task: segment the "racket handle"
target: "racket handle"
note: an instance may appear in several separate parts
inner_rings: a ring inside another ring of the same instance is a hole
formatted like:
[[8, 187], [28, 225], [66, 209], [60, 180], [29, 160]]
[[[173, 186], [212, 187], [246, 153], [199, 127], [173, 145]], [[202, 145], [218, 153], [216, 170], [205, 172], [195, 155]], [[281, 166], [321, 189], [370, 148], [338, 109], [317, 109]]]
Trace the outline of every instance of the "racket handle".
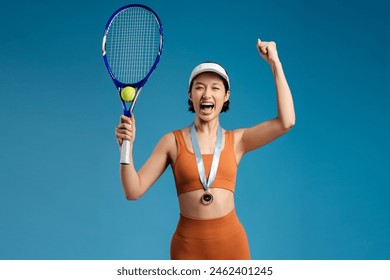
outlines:
[[126, 165], [130, 164], [129, 158], [130, 156], [130, 150], [131, 142], [128, 140], [123, 140], [122, 147], [121, 147], [120, 164], [126, 164]]

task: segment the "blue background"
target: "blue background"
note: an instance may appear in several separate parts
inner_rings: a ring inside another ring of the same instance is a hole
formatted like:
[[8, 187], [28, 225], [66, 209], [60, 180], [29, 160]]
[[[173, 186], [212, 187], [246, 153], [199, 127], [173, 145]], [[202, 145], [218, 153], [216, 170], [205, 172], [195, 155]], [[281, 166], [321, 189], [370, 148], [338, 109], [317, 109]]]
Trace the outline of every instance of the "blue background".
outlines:
[[[257, 38], [275, 41], [294, 97], [297, 119], [296, 125], [291, 132], [272, 143], [247, 155], [240, 164], [237, 181], [236, 206], [238, 214], [247, 231], [253, 259], [390, 259], [389, 109], [389, 14], [390, 10], [385, 1], [257, 1], [243, 0], [239, 2], [213, 1], [138, 1], [152, 7], [162, 19], [165, 33], [165, 44], [161, 62], [144, 89], [135, 109], [137, 120], [137, 137], [134, 154], [137, 167], [142, 165], [161, 136], [170, 131], [188, 125], [194, 117], [187, 110], [187, 85], [189, 74], [195, 65], [206, 60], [218, 61], [228, 70], [232, 84], [231, 110], [222, 116], [222, 124], [227, 129], [247, 127], [274, 117], [276, 113], [275, 92], [272, 74], [267, 64], [259, 56], [255, 47]], [[172, 173], [170, 167], [155, 185], [138, 201], [126, 201], [119, 180], [119, 152], [113, 132], [122, 111], [115, 88], [105, 69], [101, 55], [101, 39], [107, 19], [118, 8], [130, 2], [123, 1], [21, 1], [9, 2], [1, 11], [0, 122], [0, 259], [168, 259], [170, 242], [179, 216], [178, 206]]]

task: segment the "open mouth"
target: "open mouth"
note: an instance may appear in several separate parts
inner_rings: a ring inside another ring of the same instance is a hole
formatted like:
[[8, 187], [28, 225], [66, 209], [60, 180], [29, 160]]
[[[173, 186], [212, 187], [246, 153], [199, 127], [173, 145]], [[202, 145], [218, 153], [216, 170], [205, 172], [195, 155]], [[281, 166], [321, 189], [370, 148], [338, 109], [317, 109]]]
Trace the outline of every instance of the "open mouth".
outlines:
[[212, 110], [214, 108], [214, 104], [209, 102], [204, 102], [200, 104], [200, 108], [205, 111], [206, 110]]

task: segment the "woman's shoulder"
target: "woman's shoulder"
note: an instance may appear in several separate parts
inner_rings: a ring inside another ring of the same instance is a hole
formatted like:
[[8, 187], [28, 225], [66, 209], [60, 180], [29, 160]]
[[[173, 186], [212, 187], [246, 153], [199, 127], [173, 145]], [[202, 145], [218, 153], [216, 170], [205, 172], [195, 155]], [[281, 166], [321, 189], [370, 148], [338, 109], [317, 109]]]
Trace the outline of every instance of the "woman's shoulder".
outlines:
[[161, 143], [165, 145], [168, 145], [172, 147], [174, 146], [175, 148], [176, 144], [177, 138], [184, 138], [188, 130], [188, 127], [183, 127], [185, 128], [181, 128], [168, 132], [161, 137], [160, 142]]
[[189, 136], [189, 128], [187, 125], [186, 127], [180, 128], [177, 129], [172, 131], [169, 133], [167, 134], [170, 134], [177, 138], [185, 138], [188, 134]]
[[241, 139], [243, 134], [244, 134], [245, 129], [244, 128], [240, 128], [238, 129], [228, 130], [226, 131], [227, 133], [232, 135], [235, 139]]
[[158, 145], [168, 154], [169, 158], [169, 162], [173, 165], [174, 165], [181, 145], [185, 145], [184, 135], [186, 132], [186, 128], [181, 128], [183, 129], [179, 129], [171, 131], [163, 135], [160, 140]]
[[238, 149], [239, 151], [242, 146], [242, 141], [245, 130], [245, 128], [240, 128], [232, 130], [230, 132], [232, 135], [233, 141], [235, 148], [236, 152]]
[[161, 138], [159, 142], [162, 143], [160, 142], [164, 143], [168, 143], [174, 141], [175, 137], [175, 135], [176, 131], [172, 131], [165, 133]]

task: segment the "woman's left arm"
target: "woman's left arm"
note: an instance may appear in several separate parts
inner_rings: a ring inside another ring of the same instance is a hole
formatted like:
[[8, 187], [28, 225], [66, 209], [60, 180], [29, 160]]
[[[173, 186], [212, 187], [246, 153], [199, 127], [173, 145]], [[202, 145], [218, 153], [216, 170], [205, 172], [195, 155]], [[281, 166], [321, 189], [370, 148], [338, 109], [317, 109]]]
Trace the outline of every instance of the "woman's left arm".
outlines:
[[270, 65], [273, 75], [276, 89], [277, 109], [277, 114], [276, 118], [264, 122], [249, 128], [237, 130], [236, 137], [238, 137], [238, 153], [240, 157], [247, 152], [258, 148], [274, 140], [289, 131], [295, 124], [295, 112], [291, 92], [284, 73], [283, 68], [278, 56], [275, 42], [263, 42], [258, 38], [257, 48], [261, 57]]

